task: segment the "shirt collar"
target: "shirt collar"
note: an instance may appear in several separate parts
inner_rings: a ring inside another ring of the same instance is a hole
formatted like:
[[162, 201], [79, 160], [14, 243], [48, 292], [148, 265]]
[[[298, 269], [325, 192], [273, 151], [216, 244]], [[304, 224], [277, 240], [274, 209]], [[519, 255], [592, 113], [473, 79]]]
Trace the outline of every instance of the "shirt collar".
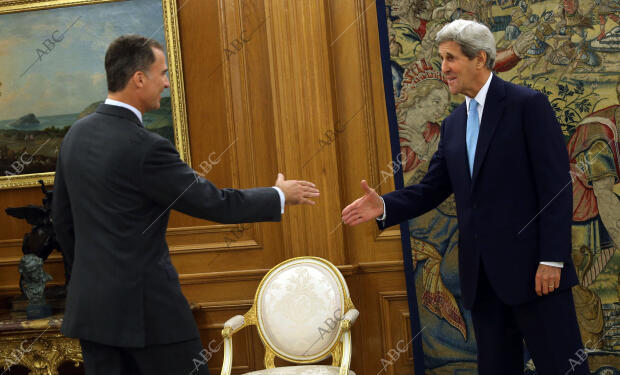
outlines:
[[[479, 91], [474, 99], [475, 99], [478, 104], [478, 108], [483, 108], [493, 75], [492, 73], [491, 73], [485, 84], [483, 86]], [[466, 103], [468, 111], [469, 111], [469, 105], [472, 98], [466, 96]]]
[[139, 110], [132, 106], [126, 103], [118, 101], [108, 98], [107, 97], [104, 103], [108, 105], [112, 105], [122, 107], [130, 110], [137, 116], [140, 121], [140, 124], [144, 127], [143, 121], [142, 118], [142, 114]]

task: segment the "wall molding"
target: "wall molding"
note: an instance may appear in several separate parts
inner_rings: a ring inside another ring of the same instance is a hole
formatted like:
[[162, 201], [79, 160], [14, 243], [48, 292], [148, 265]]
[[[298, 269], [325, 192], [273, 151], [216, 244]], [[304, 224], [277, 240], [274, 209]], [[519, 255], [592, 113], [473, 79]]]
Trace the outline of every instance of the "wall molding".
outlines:
[[[379, 307], [382, 331], [381, 337], [382, 341], [382, 347], [384, 355], [394, 348], [397, 343], [392, 333], [394, 324], [400, 323], [397, 329], [402, 338], [407, 343], [407, 361], [409, 365], [413, 366], [413, 358], [409, 349], [411, 342], [411, 333], [409, 321], [411, 317], [407, 308], [407, 312], [401, 312], [397, 321], [390, 319], [391, 308], [394, 302], [404, 302], [407, 307], [408, 305], [407, 291], [389, 291], [379, 292]], [[395, 374], [394, 367], [390, 367], [389, 374]]]

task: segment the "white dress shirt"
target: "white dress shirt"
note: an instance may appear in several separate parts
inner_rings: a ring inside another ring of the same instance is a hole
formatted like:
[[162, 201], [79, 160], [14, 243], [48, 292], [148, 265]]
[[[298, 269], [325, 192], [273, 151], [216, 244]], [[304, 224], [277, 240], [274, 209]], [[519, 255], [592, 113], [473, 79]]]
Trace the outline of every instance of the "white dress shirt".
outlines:
[[[482, 118], [485, 101], [488, 91], [493, 75], [494, 74], [489, 74], [489, 77], [486, 82], [483, 86], [479, 91], [474, 99], [475, 99], [478, 104], [477, 109], [478, 113], [479, 122], [481, 125], [483, 117]], [[470, 102], [472, 98], [465, 96], [466, 99], [467, 113], [469, 113], [469, 108]]]
[[107, 97], [104, 103], [108, 105], [112, 105], [122, 107], [128, 109], [134, 113], [138, 118], [140, 120], [140, 124], [144, 127], [143, 123], [141, 122], [143, 121], [142, 117], [142, 113], [137, 109], [131, 105], [126, 103], [115, 100], [108, 98]]

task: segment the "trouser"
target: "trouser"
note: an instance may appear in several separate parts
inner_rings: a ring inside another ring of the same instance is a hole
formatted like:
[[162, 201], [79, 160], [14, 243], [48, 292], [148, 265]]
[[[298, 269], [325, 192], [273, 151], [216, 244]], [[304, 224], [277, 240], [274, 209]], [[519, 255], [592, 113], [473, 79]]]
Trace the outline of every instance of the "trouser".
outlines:
[[480, 375], [504, 375], [523, 374], [524, 367], [523, 356], [523, 340], [535, 364], [538, 375], [589, 375], [587, 356], [581, 340], [571, 289], [566, 289], [550, 293], [525, 304], [514, 306], [508, 306], [501, 301], [492, 287], [481, 265], [476, 298], [471, 312], [478, 349], [478, 370]]
[[169, 344], [147, 346], [143, 348], [125, 348], [109, 346], [80, 339], [84, 361], [85, 375], [210, 375], [200, 338], [188, 341]]

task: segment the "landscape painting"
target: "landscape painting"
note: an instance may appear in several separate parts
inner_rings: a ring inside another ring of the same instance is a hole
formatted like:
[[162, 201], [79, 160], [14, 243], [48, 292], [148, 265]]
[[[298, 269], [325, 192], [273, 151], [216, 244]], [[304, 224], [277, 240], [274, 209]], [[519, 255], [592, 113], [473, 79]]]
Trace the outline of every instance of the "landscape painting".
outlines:
[[[52, 184], [57, 154], [64, 136], [75, 121], [95, 111], [98, 105], [104, 101], [107, 95], [104, 58], [107, 47], [114, 39], [123, 34], [138, 34], [155, 39], [165, 47], [167, 55], [179, 55], [178, 36], [176, 21], [176, 4], [168, 0], [145, 0], [111, 1], [75, 6], [59, 0], [54, 8], [33, 10], [29, 7], [8, 12], [0, 1], [0, 121], [0, 188], [10, 188], [32, 186], [40, 179]], [[169, 139], [177, 148], [186, 162], [188, 153], [187, 130], [180, 59], [168, 60], [171, 88], [163, 91], [160, 109], [144, 114], [143, 121], [146, 128]]]

